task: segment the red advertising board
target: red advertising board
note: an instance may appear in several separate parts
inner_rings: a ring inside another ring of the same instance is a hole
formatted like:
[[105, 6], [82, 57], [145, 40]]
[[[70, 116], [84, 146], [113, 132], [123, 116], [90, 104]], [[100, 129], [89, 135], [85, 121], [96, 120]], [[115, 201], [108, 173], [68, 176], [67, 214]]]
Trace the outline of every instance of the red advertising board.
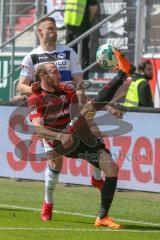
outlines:
[[[119, 176], [118, 187], [120, 188], [147, 191], [160, 192], [160, 134], [159, 114], [155, 113], [140, 113], [132, 112], [130, 113], [126, 113], [123, 121], [125, 121], [133, 126], [131, 131], [124, 135], [105, 138], [106, 147], [110, 149], [112, 154], [113, 160], [117, 162], [119, 166]], [[0, 176], [8, 177], [40, 180], [44, 180], [44, 176], [47, 163], [44, 157], [37, 158], [38, 154], [44, 151], [41, 141], [31, 134], [28, 134], [30, 124], [28, 120], [24, 121], [24, 115], [21, 113], [15, 116], [11, 115], [15, 108], [13, 107], [1, 106], [0, 109], [3, 116], [0, 120], [0, 137], [1, 141], [0, 148]], [[60, 182], [65, 182], [79, 184], [90, 185], [90, 177], [93, 173], [93, 167], [84, 160], [64, 158], [63, 170], [61, 171]], [[18, 158], [15, 152], [15, 148], [20, 154], [21, 158]], [[115, 126], [102, 126], [106, 129]], [[17, 131], [18, 126], [21, 131]]]

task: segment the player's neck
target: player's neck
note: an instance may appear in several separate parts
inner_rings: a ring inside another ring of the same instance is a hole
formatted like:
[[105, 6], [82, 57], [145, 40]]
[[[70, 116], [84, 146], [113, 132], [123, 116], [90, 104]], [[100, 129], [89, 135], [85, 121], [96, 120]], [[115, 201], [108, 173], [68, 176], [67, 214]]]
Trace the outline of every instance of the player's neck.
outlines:
[[56, 44], [52, 42], [46, 42], [48, 43], [44, 42], [41, 42], [40, 45], [44, 51], [52, 51], [56, 50]]

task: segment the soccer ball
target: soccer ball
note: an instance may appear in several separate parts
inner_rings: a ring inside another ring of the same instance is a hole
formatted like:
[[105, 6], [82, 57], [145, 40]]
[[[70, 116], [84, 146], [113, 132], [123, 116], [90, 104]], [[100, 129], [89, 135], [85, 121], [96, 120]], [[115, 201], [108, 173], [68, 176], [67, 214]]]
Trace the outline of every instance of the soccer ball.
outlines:
[[110, 69], [111, 68], [115, 67], [117, 64], [118, 63], [116, 58], [114, 54], [112, 48], [113, 50], [113, 46], [110, 44], [104, 44], [102, 45], [98, 48], [98, 49], [96, 53], [96, 61], [104, 68]]

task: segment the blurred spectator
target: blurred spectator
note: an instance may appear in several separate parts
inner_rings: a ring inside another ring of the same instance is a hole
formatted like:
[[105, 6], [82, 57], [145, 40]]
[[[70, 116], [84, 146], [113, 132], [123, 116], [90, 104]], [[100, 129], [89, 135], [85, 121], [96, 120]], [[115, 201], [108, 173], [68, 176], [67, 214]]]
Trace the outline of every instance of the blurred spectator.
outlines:
[[148, 59], [138, 66], [138, 73], [136, 73], [132, 76], [132, 80], [128, 89], [124, 104], [124, 106], [129, 107], [154, 107], [152, 95], [150, 87], [149, 82], [153, 77], [153, 68], [152, 64]]
[[[75, 0], [69, 1], [71, 0], [66, 0], [65, 13], [65, 19], [64, 17], [67, 32], [66, 33], [66, 43], [69, 43], [75, 39], [89, 29], [96, 15], [98, 7], [97, 2], [97, 0], [85, 0], [87, 1], [81, 0]], [[88, 37], [83, 40], [82, 59], [82, 67], [85, 68], [89, 65], [89, 42], [90, 38]], [[84, 77], [84, 79], [88, 79], [88, 74], [86, 73]], [[73, 47], [76, 52], [77, 50], [77, 45]]]
[[[64, 10], [65, 6], [65, 0], [46, 0], [46, 5], [47, 13], [51, 12], [53, 10]], [[55, 19], [57, 28], [60, 29], [64, 27], [64, 12], [62, 11], [58, 11], [54, 13], [50, 16], [53, 17]]]

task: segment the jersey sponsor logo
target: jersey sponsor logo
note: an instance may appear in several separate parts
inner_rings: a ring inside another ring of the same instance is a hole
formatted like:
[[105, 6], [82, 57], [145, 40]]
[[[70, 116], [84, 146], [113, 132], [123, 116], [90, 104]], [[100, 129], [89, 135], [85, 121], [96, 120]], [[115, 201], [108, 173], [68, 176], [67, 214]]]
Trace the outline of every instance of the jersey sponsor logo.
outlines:
[[58, 60], [54, 63], [58, 66], [66, 66], [67, 65], [67, 61], [65, 60]]
[[49, 62], [54, 61], [62, 60], [64, 59], [70, 61], [70, 51], [66, 50], [68, 51], [60, 52], [48, 53], [32, 54], [31, 56], [33, 64], [34, 65], [41, 63], [43, 63], [47, 61]]
[[64, 109], [66, 110], [60, 111], [61, 112], [54, 114], [56, 113], [52, 113], [48, 114], [47, 119], [53, 119], [63, 116], [67, 114], [69, 114], [69, 110], [68, 109]]
[[43, 60], [41, 59], [45, 60], [43, 59], [48, 59], [48, 56], [41, 56], [43, 57], [39, 56], [39, 60]]
[[67, 61], [65, 60], [58, 60], [54, 62], [54, 63], [59, 70], [66, 70], [67, 68]]
[[57, 58], [61, 59], [65, 59], [66, 57], [66, 53], [64, 52], [60, 53], [58, 53], [57, 56]]

